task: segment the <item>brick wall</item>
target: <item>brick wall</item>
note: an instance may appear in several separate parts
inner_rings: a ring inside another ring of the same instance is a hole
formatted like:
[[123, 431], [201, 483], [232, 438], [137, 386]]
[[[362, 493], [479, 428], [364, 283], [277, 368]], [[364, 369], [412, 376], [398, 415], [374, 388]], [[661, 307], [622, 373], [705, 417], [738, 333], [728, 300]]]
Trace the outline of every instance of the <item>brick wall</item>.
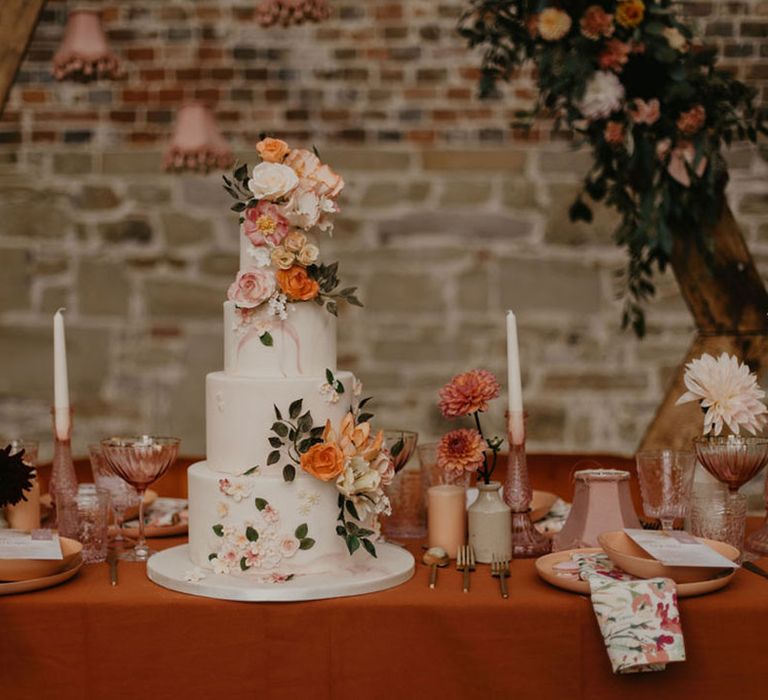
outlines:
[[[360, 285], [367, 309], [345, 311], [340, 326], [340, 366], [356, 371], [376, 397], [381, 423], [418, 428], [426, 439], [446, 428], [435, 408], [436, 389], [455, 372], [483, 365], [504, 375], [504, 309], [519, 311], [524, 388], [534, 449], [633, 451], [691, 337], [691, 322], [671, 279], [661, 280], [659, 300], [649, 311], [649, 336], [642, 342], [620, 332], [612, 276], [625, 258], [610, 242], [613, 215], [600, 211], [593, 226], [567, 222], [567, 206], [590, 157], [550, 137], [545, 123], [527, 137], [508, 128], [515, 110], [530, 105], [532, 90], [524, 77], [509, 85], [500, 101], [480, 102], [475, 97], [477, 59], [453, 33], [462, 4], [456, 0], [334, 1], [335, 18], [320, 26], [263, 30], [252, 21], [253, 2], [171, 2], [103, 2], [104, 22], [113, 48], [126, 61], [123, 80], [85, 85], [53, 82], [48, 67], [61, 35], [68, 3], [49, 1], [0, 124], [0, 249], [6, 269], [0, 280], [0, 433], [22, 433], [47, 439], [51, 396], [51, 313], [62, 304], [68, 308], [69, 358], [78, 448], [103, 434], [140, 429], [180, 433], [186, 453], [204, 451], [203, 374], [221, 367], [221, 300], [237, 266], [237, 227], [216, 176], [170, 176], [160, 172], [160, 158], [179, 102], [195, 97], [214, 101], [220, 126], [244, 159], [260, 131], [271, 130], [295, 143], [314, 144], [347, 181], [337, 233], [325, 247], [339, 257], [346, 280]], [[766, 94], [768, 87], [768, 3], [762, 1], [685, 4], [704, 34], [724, 51], [724, 62]], [[764, 148], [734, 148], [729, 196], [762, 270], [768, 271], [768, 168]], [[501, 429], [499, 410], [491, 419]]]

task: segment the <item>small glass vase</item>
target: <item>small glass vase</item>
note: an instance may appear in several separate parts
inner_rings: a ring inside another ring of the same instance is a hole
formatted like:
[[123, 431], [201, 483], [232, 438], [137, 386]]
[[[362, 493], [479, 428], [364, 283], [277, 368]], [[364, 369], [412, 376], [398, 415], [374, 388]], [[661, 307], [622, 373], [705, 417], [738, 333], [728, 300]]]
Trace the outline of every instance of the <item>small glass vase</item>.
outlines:
[[718, 541], [726, 542], [743, 551], [747, 506], [747, 498], [742, 494], [730, 491], [721, 483], [697, 484], [692, 497], [688, 521], [688, 530], [692, 535]]
[[[746, 543], [746, 550], [751, 554], [761, 557], [768, 557], [768, 511], [765, 520], [760, 529], [751, 534]], [[765, 486], [764, 495], [767, 512], [768, 510], [768, 473], [765, 480]]]
[[492, 481], [488, 484], [482, 483], [477, 483], [478, 497], [468, 509], [468, 540], [474, 550], [476, 561], [482, 563], [489, 563], [495, 560], [509, 560], [512, 555], [512, 520], [510, 507], [503, 502], [501, 490], [502, 486], [500, 482]]

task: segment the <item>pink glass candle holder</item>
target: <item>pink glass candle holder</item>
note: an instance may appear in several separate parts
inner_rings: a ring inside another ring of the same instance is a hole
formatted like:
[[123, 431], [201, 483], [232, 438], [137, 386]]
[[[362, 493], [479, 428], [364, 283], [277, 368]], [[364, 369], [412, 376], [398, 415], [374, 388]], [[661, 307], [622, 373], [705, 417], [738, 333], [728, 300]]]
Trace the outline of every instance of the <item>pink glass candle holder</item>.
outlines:
[[[77, 511], [74, 507], [78, 484], [73, 462], [71, 448], [72, 410], [53, 407], [52, 411], [54, 434], [54, 452], [49, 490], [54, 510], [56, 528], [61, 536], [76, 539], [79, 526], [77, 519]], [[61, 412], [65, 410], [68, 414], [68, 420], [62, 420]]]
[[517, 558], [525, 558], [538, 557], [551, 551], [551, 541], [535, 528], [530, 516], [531, 510], [532, 493], [527, 466], [525, 443], [525, 416], [518, 412], [508, 412], [507, 417], [507, 427], [509, 447], [506, 481], [504, 487], [504, 500], [511, 509], [512, 527], [512, 557]]

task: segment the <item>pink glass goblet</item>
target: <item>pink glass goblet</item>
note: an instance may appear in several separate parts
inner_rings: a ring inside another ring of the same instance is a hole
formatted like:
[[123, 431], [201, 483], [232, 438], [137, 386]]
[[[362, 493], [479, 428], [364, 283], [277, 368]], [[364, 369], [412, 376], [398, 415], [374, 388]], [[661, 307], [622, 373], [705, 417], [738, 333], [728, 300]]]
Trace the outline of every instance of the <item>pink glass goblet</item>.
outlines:
[[694, 439], [694, 446], [698, 460], [711, 475], [726, 486], [730, 491], [735, 492], [759, 473], [768, 462], [768, 439], [759, 437], [730, 435], [717, 437], [703, 436]]
[[139, 500], [138, 494], [134, 488], [113, 472], [104, 459], [101, 444], [90, 444], [88, 446], [91, 468], [96, 486], [109, 492], [111, 506], [115, 528], [115, 532], [110, 542], [110, 547], [120, 553], [126, 549], [135, 542], [124, 536], [123, 531], [123, 524], [126, 510], [138, 506]]
[[139, 496], [139, 533], [137, 543], [133, 550], [121, 554], [120, 559], [145, 562], [154, 552], [147, 546], [145, 538], [144, 505], [144, 496], [147, 488], [165, 474], [176, 459], [180, 442], [179, 438], [147, 436], [115, 437], [101, 441], [102, 452], [105, 462], [112, 472], [135, 488]]

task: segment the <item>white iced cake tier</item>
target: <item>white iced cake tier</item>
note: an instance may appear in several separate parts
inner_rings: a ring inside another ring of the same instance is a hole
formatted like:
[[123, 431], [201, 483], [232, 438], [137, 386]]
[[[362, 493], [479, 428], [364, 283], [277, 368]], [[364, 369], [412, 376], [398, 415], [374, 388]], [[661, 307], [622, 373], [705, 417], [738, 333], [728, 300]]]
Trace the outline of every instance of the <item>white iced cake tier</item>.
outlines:
[[[189, 545], [191, 557], [195, 565], [223, 574], [258, 576], [327, 573], [341, 568], [350, 561], [344, 540], [336, 534], [334, 526], [339, 510], [334, 482], [322, 482], [299, 472], [293, 482], [286, 482], [279, 473], [233, 476], [214, 472], [205, 461], [191, 465], [188, 471], [189, 497]], [[359, 551], [352, 557], [368, 557]]]
[[268, 454], [273, 450], [268, 441], [273, 435], [271, 428], [276, 419], [275, 406], [286, 416], [291, 403], [302, 398], [302, 412], [310, 411], [313, 426], [323, 426], [328, 418], [336, 428], [350, 409], [354, 378], [351, 372], [337, 372], [335, 376], [346, 390], [332, 402], [329, 395], [320, 391], [326, 380], [323, 374], [313, 377], [263, 378], [232, 376], [222, 372], [213, 372], [206, 377], [206, 412], [207, 462], [211, 470], [228, 474], [241, 474], [256, 466], [279, 475], [284, 462], [267, 467]]
[[[323, 376], [326, 369], [336, 370], [336, 318], [318, 305], [310, 302], [287, 304], [285, 311], [287, 318], [281, 319], [270, 312], [266, 306], [251, 312], [238, 310], [234, 302], [226, 301], [224, 305], [225, 373], [238, 376], [269, 377]], [[269, 334], [271, 345], [266, 345], [260, 338], [265, 332]]]

